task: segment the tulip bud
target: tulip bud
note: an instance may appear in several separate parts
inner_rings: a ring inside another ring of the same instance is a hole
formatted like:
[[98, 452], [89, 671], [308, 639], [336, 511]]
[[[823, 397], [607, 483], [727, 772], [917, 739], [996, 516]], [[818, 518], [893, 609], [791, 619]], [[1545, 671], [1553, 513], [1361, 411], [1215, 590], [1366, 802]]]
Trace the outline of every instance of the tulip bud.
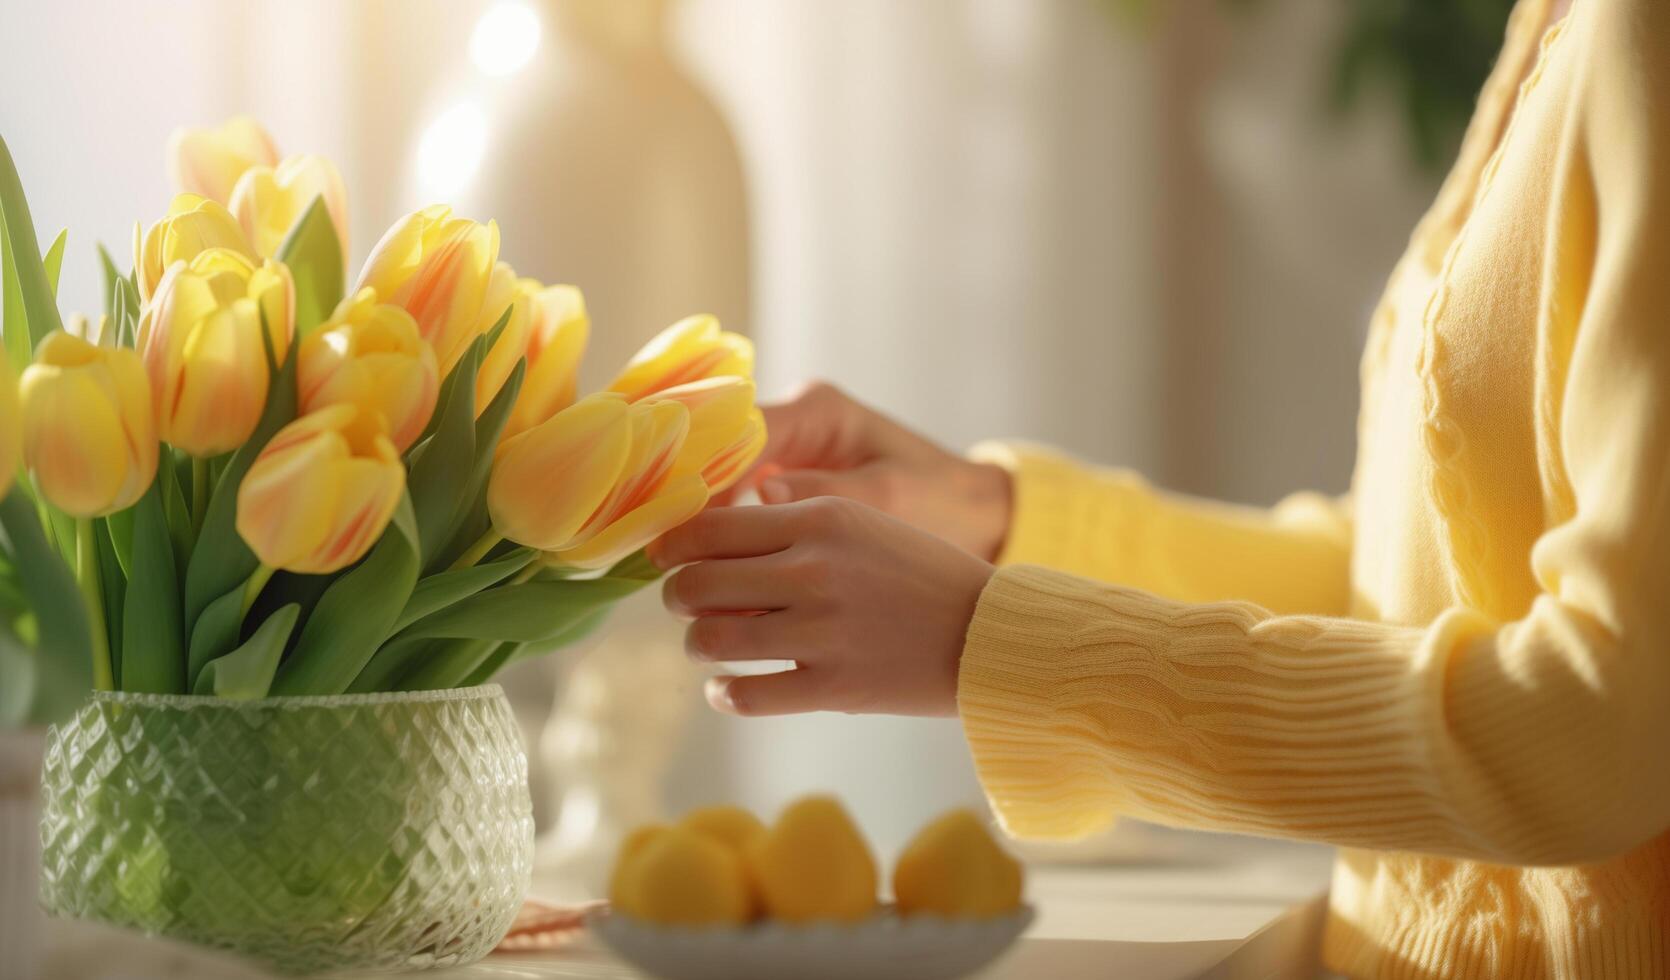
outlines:
[[343, 301], [328, 321], [302, 341], [298, 352], [297, 381], [300, 404], [304, 415], [337, 404], [354, 404], [381, 415], [388, 427], [390, 439], [396, 450], [403, 453], [424, 431], [436, 406], [439, 384], [437, 363], [433, 351], [421, 340], [414, 319], [400, 307], [378, 303], [374, 290], [364, 289]]
[[358, 561], [381, 536], [398, 506], [405, 486], [405, 470], [379, 416], [351, 404], [338, 404], [301, 417], [276, 433], [249, 468], [238, 490], [236, 528], [263, 565], [303, 574], [328, 574]]
[[698, 315], [679, 321], [655, 337], [634, 356], [610, 386], [609, 390], [624, 393], [632, 402], [666, 388], [721, 375], [752, 376], [754, 356], [752, 342], [740, 335], [723, 331], [717, 319], [708, 315]]
[[269, 389], [269, 365], [261, 330], [264, 315], [275, 356], [282, 361], [287, 355], [293, 329], [294, 288], [287, 268], [270, 260], [258, 267], [250, 259], [230, 250], [212, 249], [171, 267], [141, 317], [138, 342], [155, 400], [156, 427], [162, 439], [194, 457], [207, 458], [235, 449], [248, 439], [263, 413]]
[[502, 388], [517, 364], [525, 356], [531, 327], [530, 305], [521, 294], [517, 277], [509, 263], [497, 262], [490, 280], [483, 308], [484, 317], [492, 317], [483, 324], [488, 329], [508, 310], [509, 317], [497, 340], [483, 358], [477, 374], [475, 393], [475, 412], [479, 418]]
[[251, 259], [255, 257], [236, 219], [218, 202], [192, 194], [180, 194], [172, 200], [168, 214], [141, 235], [137, 225], [134, 232], [134, 249], [137, 284], [142, 301], [149, 302], [168, 268], [177, 261], [189, 261], [205, 250], [219, 248], [230, 250]]
[[471, 220], [451, 217], [451, 209], [438, 204], [406, 216], [389, 229], [373, 249], [356, 288], [373, 287], [382, 300], [405, 308], [416, 320], [420, 334], [435, 351], [443, 378], [449, 373], [470, 342], [504, 312], [502, 308], [488, 312], [483, 306], [498, 256], [500, 235], [496, 223], [479, 224]]
[[51, 504], [74, 518], [105, 516], [131, 506], [151, 485], [158, 463], [158, 444], [153, 421], [150, 391], [143, 364], [133, 350], [99, 347], [60, 331], [48, 335], [35, 350], [35, 362], [24, 371], [20, 387], [23, 459], [39, 490]]
[[22, 438], [17, 385], [17, 380], [12, 371], [4, 350], [0, 348], [0, 500], [4, 499], [9, 492], [19, 464], [21, 439]]
[[543, 288], [534, 279], [522, 279], [518, 287], [528, 303], [530, 324], [526, 353], [528, 365], [521, 392], [505, 429], [506, 437], [526, 430], [550, 418], [574, 402], [579, 367], [589, 335], [590, 325], [581, 292], [573, 286], [559, 285]]
[[548, 552], [568, 545], [613, 490], [630, 453], [632, 430], [627, 402], [618, 396], [598, 393], [580, 401], [537, 426], [502, 442], [497, 452], [490, 479], [487, 502], [494, 529], [501, 537]]
[[658, 392], [645, 398], [646, 403], [673, 401], [685, 406], [690, 418], [689, 429], [672, 471], [674, 475], [702, 472], [713, 458], [736, 443], [742, 436], [754, 409], [755, 385], [751, 379], [727, 375], [681, 385]]
[[286, 159], [276, 167], [254, 166], [245, 171], [232, 190], [228, 206], [257, 254], [264, 257], [274, 256], [283, 244], [290, 230], [317, 198], [322, 197], [345, 256], [348, 250], [348, 235], [346, 193], [340, 174], [330, 161], [319, 155], [296, 155]]
[[570, 545], [557, 549], [550, 559], [558, 564], [579, 568], [606, 568], [699, 513], [708, 502], [709, 490], [698, 472], [675, 475], [673, 471], [690, 429], [690, 414], [679, 401], [668, 401], [634, 403], [629, 410], [632, 444], [624, 466], [609, 495], [583, 525]]
[[252, 119], [240, 116], [228, 120], [219, 127], [211, 129], [178, 129], [171, 137], [168, 149], [168, 165], [171, 179], [179, 191], [203, 196], [223, 204], [229, 201], [235, 184], [245, 171], [254, 166], [275, 166], [278, 161], [278, 153], [269, 135]]

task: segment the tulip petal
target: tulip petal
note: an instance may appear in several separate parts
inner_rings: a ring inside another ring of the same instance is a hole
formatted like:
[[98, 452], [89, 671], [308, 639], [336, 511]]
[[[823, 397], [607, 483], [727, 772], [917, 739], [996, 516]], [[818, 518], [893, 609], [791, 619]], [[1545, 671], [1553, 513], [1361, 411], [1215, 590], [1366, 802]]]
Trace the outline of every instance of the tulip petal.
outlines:
[[578, 545], [598, 535], [620, 518], [640, 506], [658, 493], [676, 461], [689, 429], [689, 414], [682, 404], [671, 402], [640, 403], [630, 406], [631, 447], [620, 477], [606, 499], [575, 537], [573, 544]]
[[720, 376], [673, 387], [649, 396], [644, 401], [676, 401], [685, 406], [690, 416], [689, 434], [681, 450], [673, 472], [678, 475], [693, 472], [702, 472], [717, 455], [738, 441], [748, 424], [754, 407], [755, 385], [749, 378], [734, 376]]
[[634, 401], [666, 388], [721, 375], [752, 376], [754, 360], [753, 346], [746, 338], [722, 330], [717, 319], [709, 315], [697, 315], [679, 321], [655, 337], [634, 356], [610, 386], [610, 390], [625, 394]]
[[719, 452], [702, 468], [701, 475], [712, 493], [716, 494], [734, 485], [758, 459], [767, 444], [768, 433], [763, 413], [756, 407], [752, 412], [741, 434], [734, 443]]
[[258, 123], [246, 116], [237, 116], [212, 129], [178, 129], [170, 139], [167, 156], [170, 178], [177, 188], [225, 203], [242, 173], [252, 166], [273, 166], [277, 161], [277, 152], [270, 137]]
[[518, 401], [506, 426], [506, 436], [521, 432], [544, 421], [573, 403], [577, 387], [578, 370], [589, 338], [590, 324], [580, 291], [573, 286], [557, 285], [540, 290], [535, 282], [529, 297], [531, 326], [527, 350], [528, 369]]
[[709, 490], [699, 475], [692, 474], [670, 480], [657, 495], [626, 514], [584, 544], [557, 553], [554, 557], [558, 563], [576, 568], [591, 569], [608, 567], [700, 513], [709, 500]]
[[631, 449], [632, 431], [627, 403], [617, 397], [594, 394], [543, 423], [500, 444], [489, 483], [488, 506], [494, 528], [506, 538], [544, 551], [569, 545], [580, 528], [593, 516], [618, 482]]
[[477, 417], [484, 413], [514, 370], [516, 365], [525, 355], [532, 325], [529, 304], [518, 292], [516, 274], [507, 263], [499, 261], [494, 269], [482, 308], [482, 317], [492, 317], [492, 323], [509, 308], [510, 316], [499, 336], [482, 360], [477, 376], [475, 395], [475, 410]]

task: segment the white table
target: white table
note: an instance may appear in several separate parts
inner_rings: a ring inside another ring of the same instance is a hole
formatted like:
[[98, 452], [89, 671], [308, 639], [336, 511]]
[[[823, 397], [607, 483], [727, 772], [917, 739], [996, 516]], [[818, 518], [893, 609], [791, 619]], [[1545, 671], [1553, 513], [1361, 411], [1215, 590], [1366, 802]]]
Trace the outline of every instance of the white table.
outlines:
[[[1176, 980], [1203, 976], [1221, 980], [1315, 977], [1330, 858], [1328, 849], [1295, 844], [1155, 831], [1153, 857], [1093, 867], [1034, 867], [1029, 873], [1028, 896], [1040, 912], [1033, 929], [1007, 956], [982, 975], [982, 980]], [[53, 922], [47, 927], [46, 976], [74, 980], [149, 980], [154, 977], [200, 980], [256, 980], [261, 974], [175, 946], [77, 923]], [[434, 980], [541, 980], [545, 978], [601, 978], [623, 980], [642, 976], [587, 938], [552, 953], [496, 955], [469, 967], [412, 975]]]

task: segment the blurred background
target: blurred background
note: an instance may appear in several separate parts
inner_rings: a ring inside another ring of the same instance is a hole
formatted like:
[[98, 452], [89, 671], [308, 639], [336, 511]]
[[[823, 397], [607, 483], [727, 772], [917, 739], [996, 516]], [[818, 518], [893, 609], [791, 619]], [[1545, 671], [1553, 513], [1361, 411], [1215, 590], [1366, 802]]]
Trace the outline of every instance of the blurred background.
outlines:
[[[810, 377], [825, 377], [956, 447], [990, 436], [1022, 436], [1144, 471], [1166, 487], [1263, 504], [1297, 488], [1343, 491], [1352, 467], [1359, 348], [1380, 286], [1435, 187], [1455, 126], [1498, 39], [1506, 3], [1462, 3], [1483, 46], [1461, 47], [1438, 6], [1309, 0], [1126, 2], [1070, 0], [324, 0], [0, 3], [0, 94], [0, 130], [12, 147], [43, 234], [71, 229], [61, 295], [66, 310], [98, 308], [95, 240], [125, 260], [135, 220], [152, 221], [169, 203], [162, 153], [170, 130], [248, 112], [266, 123], [284, 152], [324, 152], [341, 166], [350, 192], [353, 265], [400, 214], [438, 200], [501, 223], [505, 255], [523, 274], [582, 286], [595, 322], [589, 381], [601, 381], [647, 337], [683, 314], [708, 310], [758, 341], [762, 393], [777, 397]], [[840, 791], [886, 853], [949, 802], [980, 798], [956, 723], [823, 717], [729, 723], [699, 708], [700, 677], [677, 656], [677, 630], [651, 601], [622, 612], [609, 639], [512, 678], [547, 787], [541, 816], [556, 820], [561, 793], [611, 767], [643, 774], [637, 804], [592, 800], [589, 809], [736, 800], [769, 810], [806, 789]], [[1365, 8], [1414, 10], [1444, 56], [1462, 61], [1460, 85], [1434, 96], [1397, 84], [1398, 23], [1364, 20]]]

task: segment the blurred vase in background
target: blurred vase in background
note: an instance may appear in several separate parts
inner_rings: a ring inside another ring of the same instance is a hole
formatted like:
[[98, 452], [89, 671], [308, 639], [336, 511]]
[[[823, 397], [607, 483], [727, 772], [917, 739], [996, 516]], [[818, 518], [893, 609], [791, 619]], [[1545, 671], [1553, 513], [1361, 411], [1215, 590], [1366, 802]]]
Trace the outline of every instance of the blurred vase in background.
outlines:
[[[657, 331], [690, 313], [713, 313], [732, 331], [749, 332], [748, 212], [741, 163], [730, 131], [710, 100], [682, 70], [668, 44], [668, 0], [612, 0], [586, 3], [499, 4], [485, 9], [470, 48], [479, 69], [490, 74], [525, 56], [514, 83], [481, 104], [484, 139], [478, 170], [452, 198], [466, 214], [504, 214], [502, 249], [529, 276], [581, 286], [593, 325], [580, 390], [596, 389]], [[505, 683], [529, 732], [542, 826], [537, 873], [570, 884], [600, 887], [620, 834], [630, 827], [663, 817], [663, 783], [700, 699], [699, 677], [682, 656], [681, 629], [660, 607], [657, 589], [622, 603], [605, 638], [565, 662], [534, 661]], [[530, 31], [539, 50], [526, 55]]]

